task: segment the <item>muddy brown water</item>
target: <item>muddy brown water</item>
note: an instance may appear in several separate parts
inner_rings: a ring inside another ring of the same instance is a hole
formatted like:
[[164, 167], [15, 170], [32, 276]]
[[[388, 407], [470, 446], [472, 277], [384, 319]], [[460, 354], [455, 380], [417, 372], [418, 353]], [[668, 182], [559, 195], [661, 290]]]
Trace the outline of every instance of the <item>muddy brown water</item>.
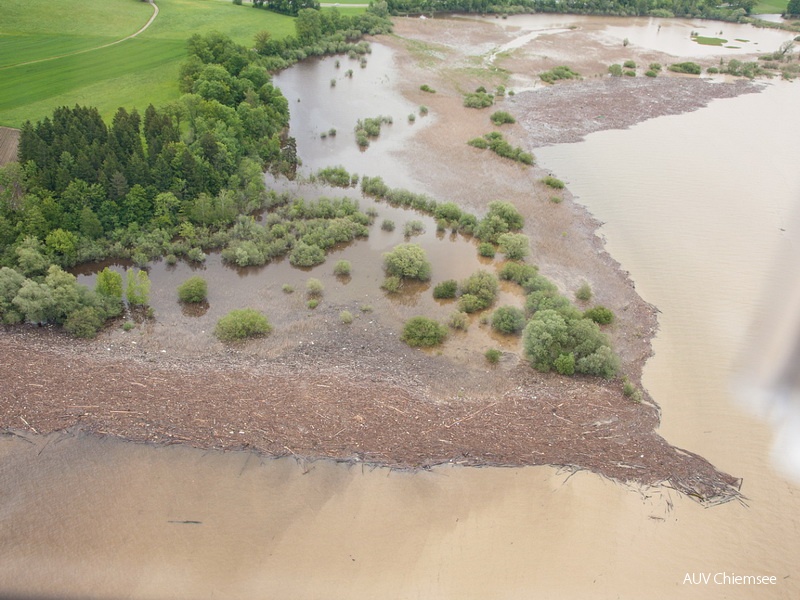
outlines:
[[[80, 436], [0, 438], [0, 587], [6, 594], [156, 598], [236, 597], [313, 598], [796, 598], [800, 593], [800, 489], [776, 472], [769, 460], [770, 428], [737, 407], [728, 385], [736, 356], [752, 339], [746, 323], [768, 309], [759, 292], [767, 283], [780, 284], [782, 275], [770, 267], [779, 248], [799, 241], [787, 215], [800, 195], [800, 177], [797, 170], [800, 87], [777, 84], [760, 94], [718, 101], [695, 113], [656, 119], [626, 130], [592, 134], [585, 142], [538, 150], [539, 162], [560, 176], [601, 221], [610, 252], [630, 271], [640, 293], [662, 310], [654, 357], [647, 365], [643, 382], [664, 410], [661, 432], [670, 442], [702, 454], [724, 470], [742, 476], [749, 507], [733, 503], [707, 510], [667, 489], [636, 491], [587, 473], [565, 474], [550, 468], [500, 469], [439, 468], [415, 474], [321, 462], [303, 464], [290, 459], [270, 460], [247, 453], [206, 452], [175, 446], [158, 448]], [[684, 584], [687, 575], [775, 575], [776, 585]], [[250, 275], [223, 268], [230, 280], [258, 281], [270, 268]], [[278, 291], [289, 270], [258, 285]]]

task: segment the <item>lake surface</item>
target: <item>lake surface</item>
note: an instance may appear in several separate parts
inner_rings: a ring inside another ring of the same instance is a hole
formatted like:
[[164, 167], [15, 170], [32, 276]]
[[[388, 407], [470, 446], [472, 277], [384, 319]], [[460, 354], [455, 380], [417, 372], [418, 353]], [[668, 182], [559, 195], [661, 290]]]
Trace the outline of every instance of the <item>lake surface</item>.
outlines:
[[[671, 443], [701, 454], [726, 471], [743, 478], [749, 507], [734, 503], [707, 509], [667, 489], [636, 491], [587, 473], [565, 474], [551, 468], [497, 469], [438, 468], [417, 475], [322, 462], [302, 464], [291, 459], [269, 460], [247, 453], [205, 452], [177, 446], [154, 448], [107, 439], [61, 436], [0, 438], [0, 588], [11, 593], [96, 597], [359, 598], [795, 598], [800, 596], [800, 488], [775, 472], [769, 458], [771, 429], [736, 405], [730, 383], [737, 355], [756, 340], [748, 323], [772, 309], [762, 300], [762, 289], [785, 283], [775, 255], [789, 246], [796, 252], [800, 231], [790, 215], [800, 196], [800, 110], [800, 86], [777, 83], [762, 93], [715, 101], [695, 113], [654, 119], [627, 130], [593, 133], [585, 142], [536, 150], [539, 163], [569, 182], [570, 188], [601, 221], [609, 250], [631, 274], [641, 295], [660, 309], [660, 331], [643, 382], [664, 411], [660, 432]], [[385, 168], [394, 142], [387, 135], [362, 154], [357, 152], [336, 161], [359, 173], [373, 173], [359, 160], [377, 161], [390, 185], [400, 185], [409, 174]], [[776, 575], [775, 586], [687, 585], [686, 574]], [[328, 143], [293, 121], [305, 166], [331, 164], [305, 147]], [[353, 141], [346, 126], [320, 116], [312, 122], [339, 129], [335, 144]], [[320, 77], [328, 93], [330, 73], [305, 66], [304, 80]], [[395, 121], [391, 136], [413, 130], [415, 126]]]

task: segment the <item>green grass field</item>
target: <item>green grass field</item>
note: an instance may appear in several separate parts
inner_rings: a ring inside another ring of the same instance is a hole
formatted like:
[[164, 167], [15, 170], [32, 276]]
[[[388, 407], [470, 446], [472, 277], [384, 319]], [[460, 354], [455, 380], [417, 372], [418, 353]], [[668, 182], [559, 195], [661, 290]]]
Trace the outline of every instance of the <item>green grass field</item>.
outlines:
[[177, 76], [180, 64], [185, 58], [185, 41], [194, 33], [216, 30], [231, 36], [237, 43], [250, 44], [258, 31], [267, 30], [277, 37], [283, 37], [294, 32], [294, 19], [267, 11], [234, 5], [228, 0], [156, 0], [161, 12], [150, 28], [138, 37], [110, 47], [26, 65], [19, 63], [52, 57], [96, 47], [126, 37], [142, 27], [153, 12], [151, 5], [135, 0], [83, 0], [80, 15], [75, 10], [76, 3], [65, 0], [53, 0], [47, 4], [49, 10], [18, 0], [5, 0], [0, 27], [0, 125], [18, 127], [27, 120], [40, 120], [58, 106], [79, 104], [96, 106], [105, 118], [110, 119], [119, 106], [136, 107], [142, 112], [149, 103], [160, 105], [178, 97]]
[[761, 0], [752, 11], [754, 15], [761, 14], [782, 14], [785, 10], [788, 4], [788, 0]]

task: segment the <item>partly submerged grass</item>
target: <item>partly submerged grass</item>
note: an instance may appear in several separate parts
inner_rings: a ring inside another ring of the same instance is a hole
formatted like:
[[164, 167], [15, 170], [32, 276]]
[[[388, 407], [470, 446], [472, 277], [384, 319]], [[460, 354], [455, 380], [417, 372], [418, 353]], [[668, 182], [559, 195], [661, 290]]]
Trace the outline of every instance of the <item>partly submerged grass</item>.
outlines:
[[[1, 69], [3, 65], [16, 64], [96, 47], [125, 37], [138, 30], [153, 12], [150, 4], [125, 0], [87, 0], [82, 6], [130, 4], [146, 8], [127, 17], [122, 12], [115, 27], [97, 27], [93, 17], [82, 27], [73, 3], [57, 0], [47, 3], [55, 13], [71, 20], [66, 35], [54, 33], [52, 20], [44, 19], [37, 25], [32, 18], [22, 18], [19, 14], [20, 0], [10, 0], [14, 17], [8, 20], [4, 16], [0, 32], [13, 31], [14, 35], [3, 36], [0, 45], [0, 125], [18, 127], [27, 120], [40, 120], [58, 106], [78, 104], [96, 106], [105, 118], [110, 118], [119, 106], [144, 110], [149, 103], [160, 105], [178, 97], [177, 77], [180, 65], [185, 58], [185, 42], [192, 34], [216, 30], [230, 36], [238, 43], [250, 45], [256, 33], [265, 29], [278, 39], [294, 32], [294, 19], [248, 6], [237, 6], [226, 0], [158, 0], [160, 15], [146, 32], [135, 38], [109, 47], [37, 63]], [[33, 17], [41, 10], [37, 6]]]
[[696, 43], [703, 45], [716, 46], [721, 46], [727, 43], [728, 40], [720, 38], [712, 37], [696, 36], [692, 38]]

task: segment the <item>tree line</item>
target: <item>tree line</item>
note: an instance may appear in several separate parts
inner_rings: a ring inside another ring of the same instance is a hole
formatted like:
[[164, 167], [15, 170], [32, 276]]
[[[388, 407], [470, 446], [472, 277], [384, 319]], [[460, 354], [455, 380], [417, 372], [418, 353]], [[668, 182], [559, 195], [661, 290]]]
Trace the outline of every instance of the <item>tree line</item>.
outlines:
[[390, 14], [410, 14], [450, 13], [454, 12], [511, 14], [516, 13], [547, 12], [554, 13], [629, 16], [686, 17], [735, 21], [751, 13], [758, 0], [735, 0], [722, 4], [714, 0], [501, 0], [387, 0], [387, 6]]

